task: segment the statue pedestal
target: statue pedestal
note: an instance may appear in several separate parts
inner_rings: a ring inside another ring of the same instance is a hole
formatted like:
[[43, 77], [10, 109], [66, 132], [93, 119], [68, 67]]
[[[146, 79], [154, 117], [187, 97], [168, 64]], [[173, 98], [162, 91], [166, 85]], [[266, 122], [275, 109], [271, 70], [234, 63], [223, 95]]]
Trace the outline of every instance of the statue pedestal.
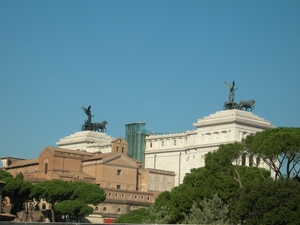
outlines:
[[80, 131], [60, 139], [56, 144], [61, 148], [69, 149], [74, 150], [78, 150], [90, 152], [94, 153], [96, 152], [100, 152], [104, 153], [111, 152], [111, 142], [115, 139], [103, 133], [92, 131]]
[[211, 143], [224, 142], [219, 144], [224, 144], [237, 141], [238, 142], [240, 141], [248, 135], [268, 129], [275, 127], [268, 121], [250, 112], [234, 109], [230, 110], [218, 111], [215, 113], [205, 117], [197, 120], [197, 122], [193, 124], [197, 129], [197, 133], [199, 140], [203, 141], [198, 143], [208, 142], [211, 141]]

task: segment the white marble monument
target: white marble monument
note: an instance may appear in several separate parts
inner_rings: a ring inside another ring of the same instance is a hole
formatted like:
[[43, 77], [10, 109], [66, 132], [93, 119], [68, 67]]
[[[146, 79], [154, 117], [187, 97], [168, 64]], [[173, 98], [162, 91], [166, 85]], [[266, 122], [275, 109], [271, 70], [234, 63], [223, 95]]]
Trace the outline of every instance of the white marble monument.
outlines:
[[103, 133], [92, 131], [80, 131], [60, 139], [56, 144], [61, 148], [69, 149], [74, 150], [78, 150], [90, 152], [95, 153], [101, 152], [104, 153], [111, 152], [111, 142], [115, 139]]
[[[146, 137], [145, 162], [145, 168], [150, 168], [174, 171], [176, 172], [175, 183], [176, 186], [182, 183], [185, 174], [190, 172], [190, 169], [204, 166], [204, 157], [206, 153], [217, 149], [220, 144], [239, 142], [248, 135], [275, 127], [268, 121], [255, 115], [251, 112], [234, 109], [230, 110], [219, 111], [215, 113], [198, 120], [193, 124], [197, 129], [180, 133], [165, 134], [161, 135], [152, 134]], [[270, 169], [263, 161], [258, 159], [254, 156], [253, 161], [257, 162], [259, 167]], [[242, 164], [249, 165], [249, 157], [253, 157], [245, 155], [246, 159], [237, 161], [236, 164]]]

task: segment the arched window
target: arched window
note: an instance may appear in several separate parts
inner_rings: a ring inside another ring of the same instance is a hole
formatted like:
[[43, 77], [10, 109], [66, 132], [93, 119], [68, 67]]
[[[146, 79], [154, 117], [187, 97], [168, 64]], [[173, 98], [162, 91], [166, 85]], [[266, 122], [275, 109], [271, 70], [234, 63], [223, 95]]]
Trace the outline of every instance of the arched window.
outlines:
[[44, 174], [47, 174], [48, 168], [48, 163], [45, 163], [44, 166]]
[[94, 211], [98, 212], [98, 207], [95, 207]]
[[117, 211], [118, 214], [122, 213], [121, 212], [121, 208], [118, 208]]
[[106, 212], [107, 210], [107, 208], [105, 207], [103, 207], [103, 212]]
[[44, 202], [42, 205], [42, 209], [46, 209], [46, 204]]

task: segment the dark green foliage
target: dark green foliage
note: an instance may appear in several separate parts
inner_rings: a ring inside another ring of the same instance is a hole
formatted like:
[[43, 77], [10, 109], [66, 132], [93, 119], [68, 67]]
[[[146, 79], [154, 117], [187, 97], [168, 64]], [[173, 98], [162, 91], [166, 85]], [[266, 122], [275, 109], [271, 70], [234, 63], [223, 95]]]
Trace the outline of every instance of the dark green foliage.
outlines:
[[31, 197], [34, 198], [39, 199], [44, 198], [45, 200], [53, 205], [58, 202], [65, 200], [67, 200], [71, 197], [72, 193], [72, 188], [71, 183], [66, 181], [61, 180], [57, 180], [53, 179], [55, 180], [48, 180], [38, 184], [34, 185], [31, 193]]
[[231, 166], [233, 161], [240, 157], [242, 153], [244, 148], [242, 144], [240, 143], [235, 142], [235, 143], [224, 145], [220, 145], [217, 151], [207, 153], [205, 156], [205, 167], [210, 170], [214, 171], [218, 171], [226, 169]]
[[299, 166], [300, 164], [300, 128], [293, 128], [281, 127], [279, 128], [271, 129], [248, 136], [243, 142], [248, 152], [256, 154], [260, 156], [264, 161], [270, 165], [272, 169], [275, 173], [275, 179], [284, 177], [288, 178], [292, 178], [294, 176], [298, 176], [300, 172]]
[[297, 224], [300, 219], [300, 183], [294, 180], [264, 180], [266, 181], [248, 183], [236, 193], [233, 203], [231, 206], [231, 218], [234, 224], [242, 223], [241, 224], [257, 225], [260, 224], [277, 224], [275, 225]]
[[75, 216], [76, 220], [77, 223], [79, 219], [79, 217], [84, 216], [86, 216], [92, 213], [93, 212], [93, 208], [89, 206], [84, 202], [80, 200], [65, 200], [55, 205], [54, 208], [55, 212], [61, 215]]
[[24, 181], [20, 179], [7, 176], [8, 177], [1, 179], [6, 183], [3, 189], [2, 195], [5, 196], [9, 197], [11, 202], [12, 206], [10, 213], [15, 215], [20, 211], [24, 210], [24, 202], [28, 201], [30, 197], [30, 193], [32, 186], [32, 184], [28, 182]]
[[114, 221], [116, 223], [122, 223], [126, 224], [133, 223], [142, 224], [145, 220], [149, 219], [150, 215], [149, 211], [148, 210], [144, 208], [139, 208], [141, 209], [134, 210], [129, 212], [129, 213], [121, 215], [121, 216]]
[[[92, 212], [91, 207], [88, 207], [88, 204], [92, 204], [96, 205], [105, 200], [105, 193], [103, 189], [94, 184], [87, 183], [83, 182], [75, 182], [73, 183], [61, 180], [50, 180], [34, 185], [31, 191], [31, 197], [38, 199], [44, 198], [48, 202], [55, 206], [57, 206], [55, 212], [59, 214], [68, 215], [74, 215], [78, 219], [79, 216], [86, 215]], [[67, 213], [63, 210], [64, 206], [70, 206], [65, 210], [69, 210]], [[75, 209], [71, 207], [73, 201]]]
[[101, 188], [95, 184], [92, 184], [84, 182], [75, 182], [71, 184], [73, 190], [72, 195], [70, 199], [72, 200], [74, 199], [82, 201], [86, 203], [87, 204], [91, 204], [96, 205], [105, 200], [105, 191]]
[[25, 179], [24, 178], [24, 177], [23, 173], [19, 172], [21, 173], [16, 173], [18, 174], [14, 177], [21, 180]]
[[158, 196], [155, 202], [155, 208], [159, 208], [166, 205], [171, 211], [170, 215], [171, 215], [170, 223], [180, 223], [184, 219], [184, 215], [189, 215], [193, 203], [198, 204], [198, 206], [203, 199], [212, 199], [216, 193], [225, 204], [230, 204], [232, 196], [244, 185], [253, 181], [262, 182], [270, 177], [270, 172], [264, 169], [254, 167], [236, 166], [231, 163], [241, 155], [243, 147], [240, 143], [232, 143], [234, 144], [221, 145], [219, 149], [206, 155], [206, 166], [201, 168], [191, 169], [191, 172], [185, 176], [182, 184], [175, 188], [170, 192], [165, 192]]
[[3, 181], [5, 178], [10, 177], [12, 178], [13, 176], [9, 173], [6, 171], [1, 169], [0, 172], [0, 181]]

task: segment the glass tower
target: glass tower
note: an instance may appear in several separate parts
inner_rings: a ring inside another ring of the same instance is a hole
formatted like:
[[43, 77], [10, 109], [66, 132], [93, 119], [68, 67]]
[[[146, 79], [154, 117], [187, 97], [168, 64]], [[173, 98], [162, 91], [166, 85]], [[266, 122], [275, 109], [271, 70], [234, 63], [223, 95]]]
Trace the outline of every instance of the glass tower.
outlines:
[[140, 122], [136, 123], [125, 124], [126, 129], [125, 132], [125, 140], [127, 141], [128, 145], [128, 151], [127, 155], [132, 158], [136, 159], [142, 162], [143, 168], [145, 165], [145, 138], [146, 132], [145, 127], [145, 123]]

